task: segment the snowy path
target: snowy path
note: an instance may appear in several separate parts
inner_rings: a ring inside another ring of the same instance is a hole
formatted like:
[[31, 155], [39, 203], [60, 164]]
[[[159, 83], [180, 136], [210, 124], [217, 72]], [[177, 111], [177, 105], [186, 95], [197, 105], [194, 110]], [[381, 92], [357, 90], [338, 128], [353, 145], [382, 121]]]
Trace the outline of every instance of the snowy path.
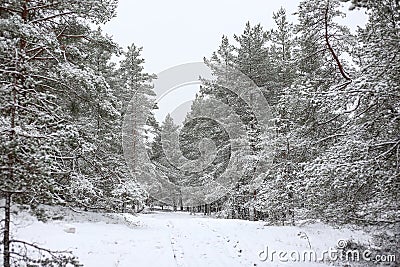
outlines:
[[314, 250], [320, 251], [333, 247], [339, 239], [348, 238], [364, 240], [363, 233], [353, 231], [346, 229], [339, 230], [320, 224], [301, 227], [281, 226], [264, 226], [264, 222], [255, 222], [206, 218], [201, 216], [193, 216], [186, 213], [155, 212], [151, 214], [142, 214], [138, 216], [124, 215], [131, 226], [121, 223], [109, 222], [97, 219], [93, 222], [75, 220], [75, 222], [67, 222], [78, 229], [74, 234], [63, 232], [66, 222], [59, 221], [45, 224], [40, 222], [34, 221], [18, 227], [17, 235], [21, 238], [37, 242], [38, 244], [56, 249], [68, 249], [73, 251], [85, 266], [92, 267], [177, 267], [214, 267], [225, 266], [229, 267], [272, 266], [327, 266], [326, 264], [313, 262], [282, 262], [276, 257], [272, 262], [269, 258], [265, 263], [257, 257], [267, 244], [269, 249], [290, 251], [295, 250], [301, 251], [309, 249], [307, 241], [298, 237], [300, 231], [307, 233]]

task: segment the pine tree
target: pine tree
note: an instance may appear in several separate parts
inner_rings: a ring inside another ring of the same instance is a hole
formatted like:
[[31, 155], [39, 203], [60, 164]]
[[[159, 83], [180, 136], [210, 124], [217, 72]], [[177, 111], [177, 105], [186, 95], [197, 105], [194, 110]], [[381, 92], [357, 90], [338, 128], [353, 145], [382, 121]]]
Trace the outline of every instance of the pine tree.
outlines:
[[[232, 217], [249, 218], [249, 207], [242, 207], [248, 202], [253, 191], [251, 187], [254, 166], [260, 150], [261, 121], [257, 121], [251, 106], [257, 103], [254, 93], [257, 81], [262, 84], [264, 77], [259, 75], [266, 69], [266, 60], [265, 56], [267, 51], [264, 46], [266, 41], [266, 34], [259, 24], [252, 29], [248, 23], [242, 36], [234, 36], [240, 46], [236, 48], [229, 44], [228, 40], [224, 35], [220, 47], [209, 59], [205, 59], [205, 63], [209, 66], [217, 80], [213, 81], [204, 80], [200, 93], [192, 107], [192, 111], [188, 118], [192, 119], [197, 116], [210, 118], [218, 122], [214, 126], [211, 124], [199, 123], [210, 134], [209, 138], [214, 139], [213, 134], [219, 140], [224, 140], [223, 131], [227, 133], [226, 143], [218, 151], [218, 160], [213, 163], [214, 171], [213, 176], [217, 177], [221, 175], [229, 185], [221, 189], [221, 195], [228, 194], [229, 209]], [[197, 130], [202, 131], [198, 126]], [[219, 199], [214, 196], [212, 199]]]
[[234, 35], [235, 40], [237, 41], [239, 45], [236, 49], [237, 54], [236, 63], [236, 67], [243, 73], [256, 83], [257, 86], [263, 86], [265, 82], [266, 77], [268, 77], [268, 68], [266, 67], [266, 63], [268, 59], [268, 51], [265, 46], [268, 39], [267, 37], [267, 33], [265, 32], [260, 24], [258, 24], [253, 27], [247, 21], [243, 34], [239, 35]]
[[[269, 50], [270, 50], [270, 59], [271, 63], [268, 67], [272, 69], [273, 73], [272, 77], [268, 78], [272, 81], [267, 85], [277, 94], [285, 88], [289, 87], [293, 82], [296, 72], [296, 67], [293, 61], [293, 51], [295, 47], [294, 36], [293, 32], [294, 28], [293, 24], [288, 22], [285, 9], [281, 8], [275, 13], [273, 13], [273, 18], [277, 28], [269, 31], [268, 36], [271, 42]], [[275, 103], [277, 95], [275, 95], [272, 102]]]
[[[349, 85], [351, 81], [347, 72], [352, 70], [345, 65], [341, 56], [343, 52], [349, 51], [354, 43], [348, 29], [334, 22], [334, 17], [342, 15], [338, 10], [338, 1], [315, 1], [305, 1], [300, 4], [298, 13], [299, 23], [295, 26], [297, 30], [296, 45], [293, 49], [294, 60], [290, 62], [296, 71], [294, 79], [287, 86], [282, 88], [276, 105], [275, 130], [275, 135], [271, 142], [274, 149], [273, 167], [267, 175], [265, 184], [261, 189], [258, 205], [263, 210], [269, 212], [273, 220], [280, 221], [294, 221], [294, 216], [309, 216], [303, 212], [305, 207], [309, 208], [315, 215], [320, 214], [320, 210], [308, 202], [313, 196], [306, 186], [308, 179], [317, 179], [322, 182], [319, 176], [310, 177], [304, 174], [304, 165], [318, 159], [325, 150], [333, 145], [342, 134], [339, 127], [346, 119], [345, 113], [337, 111], [343, 109], [349, 99], [342, 95], [338, 95], [336, 90], [342, 89]], [[298, 214], [293, 213], [297, 210]], [[275, 201], [278, 197], [279, 201]]]
[[118, 184], [127, 171], [123, 162], [121, 143], [121, 126], [122, 122], [120, 110], [122, 106], [115, 94], [115, 64], [110, 62], [112, 55], [118, 53], [118, 46], [107, 37], [103, 37], [101, 30], [96, 30], [87, 37], [91, 41], [79, 47], [80, 56], [75, 55], [75, 61], [81, 65], [82, 71], [75, 73], [84, 74], [89, 86], [85, 82], [79, 75], [69, 74], [71, 78], [68, 82], [71, 87], [79, 81], [83, 88], [85, 88], [84, 95], [80, 98], [67, 101], [67, 107], [73, 122], [79, 130], [79, 137], [77, 141], [80, 145], [76, 147], [76, 156], [73, 161], [73, 169], [71, 173], [71, 180], [68, 186], [71, 190], [68, 199], [77, 205], [93, 209], [112, 209], [111, 193], [114, 184]]
[[[16, 201], [34, 203], [65, 203], [65, 186], [69, 184], [72, 165], [71, 161], [78, 155], [80, 148], [76, 143], [79, 139], [79, 130], [69, 112], [75, 102], [89, 96], [92, 88], [89, 83], [93, 81], [98, 84], [93, 73], [74, 62], [82, 56], [79, 51], [89, 42], [93, 42], [93, 35], [85, 22], [102, 23], [114, 16], [116, 1], [106, 1], [102, 3], [90, 1], [53, 2], [47, 1], [11, 1], [2, 1], [0, 12], [1, 90], [0, 96], [1, 106], [1, 159], [2, 176], [0, 188], [6, 200], [5, 215], [5, 229], [3, 233], [3, 243], [4, 266], [9, 267], [11, 258], [10, 249], [17, 240], [10, 242], [10, 209], [12, 195]], [[51, 259], [60, 264], [70, 263], [76, 265], [75, 258], [59, 256]], [[71, 85], [71, 78], [76, 82]], [[28, 263], [33, 259], [27, 258]]]
[[[143, 60], [140, 55], [142, 48], [138, 48], [133, 43], [124, 54], [124, 58], [120, 63], [120, 68], [118, 69], [120, 84], [117, 93], [118, 98], [122, 103], [122, 113], [124, 117], [123, 133], [124, 154], [129, 168], [133, 177], [127, 177], [122, 183], [132, 184], [136, 181], [149, 181], [149, 177], [154, 178], [155, 175], [153, 166], [148, 159], [148, 150], [150, 147], [150, 140], [148, 140], [148, 132], [152, 125], [151, 121], [155, 119], [152, 111], [155, 107], [152, 98], [156, 95], [153, 91], [150, 83], [154, 76], [143, 72]], [[152, 193], [149, 188], [141, 188], [149, 193]]]
[[163, 172], [170, 184], [165, 190], [169, 191], [169, 195], [163, 200], [172, 204], [175, 211], [178, 206], [183, 210], [183, 203], [181, 187], [185, 185], [185, 170], [184, 165], [186, 161], [183, 157], [180, 147], [179, 136], [179, 126], [175, 124], [170, 114], [167, 114], [162, 124], [159, 132], [153, 144], [152, 157], [153, 164], [155, 164], [159, 170]]
[[[345, 122], [339, 126], [341, 133], [336, 144], [326, 151], [319, 160], [314, 162], [308, 169], [310, 174], [325, 179], [310, 183], [310, 190], [320, 189], [312, 202], [321, 209], [329, 208], [332, 212], [331, 216], [339, 221], [372, 224], [383, 223], [395, 227], [397, 218], [399, 178], [399, 166], [396, 152], [399, 147], [399, 126], [398, 121], [399, 113], [398, 100], [399, 76], [399, 65], [396, 61], [399, 37], [399, 5], [397, 1], [385, 1], [383, 2], [372, 2], [368, 5], [370, 14], [369, 21], [364, 29], [359, 31], [359, 45], [354, 56], [360, 67], [360, 71], [355, 74], [354, 82], [343, 92], [339, 92], [348, 99], [346, 112], [348, 115]], [[330, 189], [321, 186], [322, 181], [330, 185]], [[319, 197], [330, 200], [324, 203], [320, 202]]]

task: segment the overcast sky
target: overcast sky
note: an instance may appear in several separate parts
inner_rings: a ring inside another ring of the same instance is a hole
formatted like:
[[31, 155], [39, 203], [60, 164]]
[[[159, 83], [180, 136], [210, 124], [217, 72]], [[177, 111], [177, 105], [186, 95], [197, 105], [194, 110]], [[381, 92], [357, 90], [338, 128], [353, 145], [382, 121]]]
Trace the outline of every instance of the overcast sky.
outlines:
[[[204, 0], [200, 1], [184, 0], [150, 0], [146, 1], [140, 0], [120, 0], [117, 12], [117, 17], [104, 26], [105, 32], [113, 36], [115, 41], [124, 48], [133, 43], [143, 47], [142, 56], [145, 60], [145, 71], [156, 74], [168, 68], [185, 63], [202, 61], [203, 57], [210, 57], [211, 53], [218, 49], [222, 35], [227, 35], [232, 42], [232, 34], [241, 34], [247, 21], [253, 25], [260, 23], [266, 29], [273, 27], [272, 13], [278, 10], [281, 6], [285, 8], [290, 20], [295, 21], [294, 16], [289, 16], [296, 11], [300, 0]], [[366, 17], [362, 11], [347, 11], [347, 5], [343, 8], [348, 14], [344, 21], [352, 30], [356, 29], [356, 25], [365, 25]], [[163, 115], [171, 111], [160, 107]], [[181, 99], [180, 104], [187, 100], [187, 98]]]
[[[300, 1], [296, 0], [204, 0], [200, 1], [182, 0], [150, 0], [146, 1], [138, 0], [120, 0], [117, 12], [117, 17], [104, 26], [104, 30], [115, 38], [113, 39], [124, 48], [132, 43], [143, 47], [143, 56], [145, 60], [145, 71], [152, 73], [157, 73], [172, 66], [188, 62], [201, 61], [204, 56], [208, 57], [218, 48], [223, 34], [231, 38], [235, 34], [241, 34], [246, 22], [250, 21], [252, 25], [259, 23], [266, 29], [273, 27], [272, 13], [283, 6], [290, 15], [295, 12]], [[358, 24], [365, 24], [365, 17], [361, 11], [349, 11], [347, 17], [344, 22], [353, 28]]]

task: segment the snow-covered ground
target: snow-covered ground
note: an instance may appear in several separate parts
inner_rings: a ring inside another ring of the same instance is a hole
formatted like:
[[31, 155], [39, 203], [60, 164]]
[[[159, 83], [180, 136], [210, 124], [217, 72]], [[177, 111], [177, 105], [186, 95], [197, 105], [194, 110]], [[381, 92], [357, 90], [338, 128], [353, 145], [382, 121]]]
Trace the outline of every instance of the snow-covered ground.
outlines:
[[[57, 220], [44, 223], [27, 214], [14, 216], [13, 233], [17, 238], [33, 242], [44, 247], [61, 250], [71, 250], [86, 267], [131, 267], [135, 266], [146, 267], [192, 266], [207, 267], [225, 266], [229, 267], [242, 266], [328, 266], [328, 262], [282, 262], [276, 254], [271, 262], [271, 251], [309, 251], [310, 247], [321, 255], [323, 251], [336, 246], [338, 241], [342, 239], [350, 239], [367, 243], [370, 237], [363, 232], [346, 229], [336, 229], [319, 223], [300, 226], [265, 226], [265, 222], [254, 222], [239, 220], [216, 219], [180, 212], [154, 212], [135, 216], [130, 214], [114, 214], [76, 213], [64, 211], [62, 220]], [[259, 253], [268, 247], [269, 258], [265, 261], [260, 260], [260, 256], [265, 258], [266, 253]], [[61, 212], [54, 210], [54, 216]]]

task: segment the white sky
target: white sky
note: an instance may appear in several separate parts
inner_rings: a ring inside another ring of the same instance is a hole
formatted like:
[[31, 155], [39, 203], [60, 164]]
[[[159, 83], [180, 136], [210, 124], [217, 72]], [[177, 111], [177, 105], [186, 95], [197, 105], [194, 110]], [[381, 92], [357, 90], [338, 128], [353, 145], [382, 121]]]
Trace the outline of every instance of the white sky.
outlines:
[[[203, 57], [209, 58], [212, 52], [218, 49], [222, 35], [227, 35], [233, 44], [233, 34], [242, 34], [246, 22], [250, 20], [251, 26], [259, 23], [266, 29], [273, 27], [272, 13], [278, 10], [281, 6], [285, 8], [290, 20], [295, 21], [294, 16], [289, 16], [296, 11], [300, 0], [204, 0], [200, 1], [186, 0], [120, 0], [116, 18], [106, 24], [103, 28], [106, 33], [113, 36], [115, 41], [124, 48], [133, 43], [143, 47], [142, 56], [145, 60], [145, 71], [156, 74], [168, 68], [185, 63], [202, 61]], [[366, 17], [362, 11], [347, 11], [347, 3], [344, 9], [348, 14], [344, 21], [352, 30], [356, 29], [356, 25], [365, 25]], [[188, 94], [193, 99], [195, 91], [192, 86], [186, 88], [192, 92], [186, 93], [184, 98], [180, 99], [179, 103], [189, 100]], [[159, 104], [162, 115], [158, 120], [169, 112], [174, 112], [169, 108], [165, 109]], [[176, 107], [180, 105], [175, 103]]]

